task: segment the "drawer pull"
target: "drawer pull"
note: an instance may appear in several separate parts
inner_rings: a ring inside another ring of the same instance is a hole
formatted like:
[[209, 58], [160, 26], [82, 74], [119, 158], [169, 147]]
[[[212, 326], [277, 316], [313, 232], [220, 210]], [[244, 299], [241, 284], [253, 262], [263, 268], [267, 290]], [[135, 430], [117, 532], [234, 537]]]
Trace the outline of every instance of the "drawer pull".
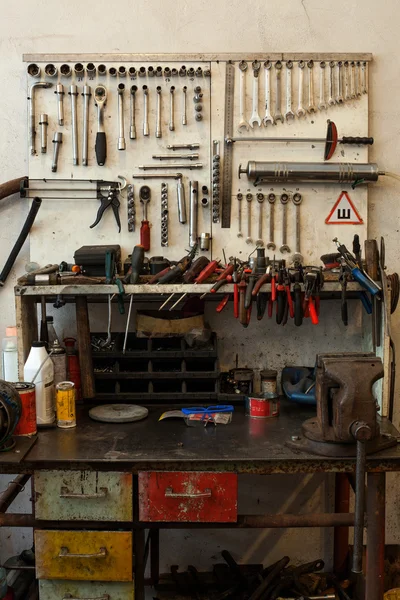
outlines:
[[64, 596], [62, 600], [110, 600], [110, 596], [107, 594], [102, 595], [101, 597], [91, 598], [75, 597], [69, 594], [68, 594]]
[[98, 553], [89, 554], [85, 553], [80, 554], [80, 553], [76, 554], [70, 553], [68, 548], [66, 547], [62, 547], [59, 553], [59, 557], [66, 558], [105, 558], [107, 555], [107, 549], [103, 547], [101, 548], [100, 549]]
[[208, 497], [208, 498], [212, 496], [212, 493], [210, 489], [205, 489], [204, 492], [184, 493], [177, 493], [173, 491], [173, 488], [169, 487], [165, 489], [165, 497], [170, 498], [197, 498]]
[[99, 492], [95, 493], [87, 494], [77, 494], [70, 492], [68, 488], [62, 487], [59, 497], [66, 499], [97, 499], [106, 497], [108, 493], [108, 488], [102, 487]]

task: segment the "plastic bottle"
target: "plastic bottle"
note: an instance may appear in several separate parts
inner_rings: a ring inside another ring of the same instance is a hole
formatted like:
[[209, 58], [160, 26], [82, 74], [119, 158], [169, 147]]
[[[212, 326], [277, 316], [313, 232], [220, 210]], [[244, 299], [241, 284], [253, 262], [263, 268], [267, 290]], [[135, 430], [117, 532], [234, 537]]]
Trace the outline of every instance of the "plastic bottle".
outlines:
[[3, 379], [8, 382], [16, 382], [19, 380], [18, 373], [18, 363], [17, 340], [17, 330], [16, 326], [11, 326], [6, 328], [6, 337], [2, 341], [2, 371]]
[[51, 358], [47, 352], [45, 342], [35, 341], [32, 345], [29, 355], [24, 367], [24, 381], [35, 383], [36, 389], [36, 403], [37, 425], [49, 425], [54, 423], [55, 419], [55, 400], [54, 377], [54, 367]]

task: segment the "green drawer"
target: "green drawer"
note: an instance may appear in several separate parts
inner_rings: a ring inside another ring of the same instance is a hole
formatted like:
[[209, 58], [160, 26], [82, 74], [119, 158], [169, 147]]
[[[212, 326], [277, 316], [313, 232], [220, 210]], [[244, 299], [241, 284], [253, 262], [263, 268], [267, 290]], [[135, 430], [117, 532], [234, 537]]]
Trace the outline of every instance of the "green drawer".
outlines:
[[35, 515], [38, 520], [77, 520], [130, 522], [133, 516], [132, 501], [132, 475], [128, 473], [81, 471], [52, 471], [44, 470], [34, 472], [35, 506]]
[[134, 600], [134, 584], [130, 583], [98, 582], [47, 580], [39, 580], [39, 596], [40, 600]]

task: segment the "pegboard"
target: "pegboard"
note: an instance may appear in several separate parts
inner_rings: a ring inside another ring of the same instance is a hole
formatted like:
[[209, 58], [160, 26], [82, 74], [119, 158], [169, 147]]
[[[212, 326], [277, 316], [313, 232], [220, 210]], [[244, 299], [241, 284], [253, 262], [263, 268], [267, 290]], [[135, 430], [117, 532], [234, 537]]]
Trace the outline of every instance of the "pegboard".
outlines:
[[[244, 259], [254, 250], [258, 236], [259, 205], [255, 195], [262, 192], [265, 197], [262, 207], [262, 238], [264, 245], [269, 241], [269, 213], [268, 194], [275, 193], [274, 218], [274, 241], [277, 249], [266, 251], [267, 256], [290, 259], [295, 249], [295, 208], [291, 198], [295, 192], [301, 193], [301, 251], [305, 264], [319, 264], [320, 254], [333, 251], [332, 238], [337, 236], [344, 244], [350, 244], [356, 229], [361, 240], [367, 238], [367, 187], [335, 184], [267, 185], [256, 187], [244, 176], [238, 178], [238, 168], [251, 160], [309, 162], [323, 162], [324, 143], [241, 142], [233, 145], [231, 228], [223, 228], [212, 219], [212, 171], [213, 141], [218, 142], [222, 170], [224, 158], [225, 76], [227, 60], [231, 60], [235, 73], [233, 131], [235, 137], [309, 137], [325, 139], [327, 118], [335, 121], [340, 136], [368, 136], [368, 93], [290, 121], [239, 132], [239, 62], [244, 59], [248, 65], [246, 73], [245, 116], [248, 121], [252, 113], [252, 60], [261, 61], [258, 106], [260, 117], [264, 118], [265, 94], [264, 60], [272, 60], [271, 87], [271, 113], [276, 105], [275, 63], [282, 59], [282, 113], [286, 107], [286, 60], [293, 60], [292, 79], [292, 110], [296, 111], [298, 102], [299, 60], [314, 60], [313, 73], [315, 104], [320, 100], [320, 61], [325, 61], [324, 77], [326, 103], [329, 96], [329, 61], [369, 62], [372, 56], [364, 54], [333, 55], [317, 54], [313, 55], [251, 55], [245, 56], [113, 55], [27, 55], [23, 60], [36, 63], [41, 69], [40, 80], [28, 75], [28, 88], [36, 81], [50, 81], [54, 87], [37, 90], [35, 95], [36, 155], [29, 157], [29, 176], [31, 181], [44, 178], [108, 180], [118, 181], [118, 174], [134, 186], [136, 225], [134, 233], [128, 231], [127, 195], [125, 189], [120, 198], [121, 234], [118, 230], [110, 207], [96, 227], [91, 230], [100, 202], [96, 199], [74, 199], [74, 193], [67, 194], [65, 199], [44, 199], [31, 235], [31, 259], [41, 264], [63, 260], [71, 261], [74, 251], [83, 244], [120, 243], [124, 257], [139, 243], [142, 208], [139, 202], [139, 188], [148, 184], [153, 195], [148, 207], [148, 218], [151, 224], [151, 247], [148, 256], [163, 255], [172, 260], [181, 259], [189, 245], [189, 181], [199, 181], [198, 233], [209, 232], [213, 241], [207, 255], [211, 258], [235, 255]], [[187, 224], [179, 224], [175, 181], [171, 179], [140, 180], [131, 177], [142, 173], [140, 165], [160, 165], [167, 163], [202, 163], [202, 169], [175, 169], [182, 172], [186, 195]], [[104, 84], [108, 93], [104, 119], [107, 142], [107, 160], [105, 166], [97, 166], [94, 147], [97, 128], [97, 114], [93, 94], [96, 84]], [[327, 225], [325, 221], [343, 190], [348, 193], [363, 223], [355, 225]], [[330, 162], [368, 163], [368, 146], [349, 146], [339, 144]], [[89, 165], [82, 166], [82, 147], [83, 85], [90, 85], [92, 93], [89, 103]], [[68, 91], [71, 84], [78, 85], [78, 166], [72, 164], [71, 100]], [[153, 160], [152, 155], [169, 153], [167, 145], [178, 144], [200, 144], [200, 149], [181, 153], [199, 153], [199, 158], [192, 161], [174, 159], [172, 150], [170, 161]], [[118, 151], [118, 86], [125, 83], [124, 114], [126, 151]], [[161, 183], [168, 184], [168, 247], [161, 247]], [[238, 237], [238, 193], [252, 194], [251, 213], [251, 243], [247, 243], [247, 200], [242, 201], [242, 237]], [[283, 254], [279, 251], [282, 241], [282, 207], [279, 196], [284, 192], [289, 194], [287, 209], [287, 241], [291, 253]], [[130, 88], [136, 84], [136, 140], [129, 139], [130, 109]], [[52, 174], [52, 139], [56, 130], [63, 133], [57, 172]], [[64, 125], [59, 127], [57, 119], [57, 96], [53, 93], [58, 82], [64, 85]], [[48, 114], [47, 154], [40, 154], [40, 113]], [[162, 106], [162, 138], [156, 138], [156, 86], [161, 86]], [[149, 89], [149, 136], [143, 136], [143, 84]], [[196, 121], [193, 98], [195, 86], [201, 86], [202, 121]], [[82, 78], [74, 72], [74, 65], [79, 62], [84, 66], [93, 61], [97, 72], [93, 77], [85, 70]], [[171, 86], [175, 86], [174, 132], [169, 130]], [[182, 124], [183, 85], [187, 87], [187, 125]], [[45, 65], [50, 63], [57, 68], [57, 76], [51, 77], [44, 74]], [[61, 64], [70, 64], [73, 74], [67, 78], [60, 74]], [[308, 103], [308, 69], [304, 74], [304, 104]], [[110, 76], [110, 68], [118, 69], [125, 66], [126, 76]], [[161, 77], [147, 75], [149, 66], [162, 71]], [[203, 185], [208, 188], [207, 206], [201, 204]], [[98, 75], [98, 64], [106, 64], [107, 75]], [[188, 76], [189, 68], [201, 69], [201, 75]], [[177, 75], [165, 76], [165, 68], [176, 69]], [[134, 66], [137, 77], [131, 78], [128, 70]], [[183, 64], [186, 68], [186, 76], [178, 75]], [[141, 66], [145, 69], [145, 77], [138, 76]]]

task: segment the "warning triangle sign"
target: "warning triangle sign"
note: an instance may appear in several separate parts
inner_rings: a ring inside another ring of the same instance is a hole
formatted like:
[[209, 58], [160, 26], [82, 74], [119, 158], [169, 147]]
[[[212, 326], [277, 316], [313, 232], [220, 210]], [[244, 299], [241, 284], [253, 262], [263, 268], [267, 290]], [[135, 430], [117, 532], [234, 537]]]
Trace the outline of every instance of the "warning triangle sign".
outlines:
[[342, 191], [338, 199], [331, 210], [325, 221], [326, 224], [349, 224], [354, 225], [363, 224], [363, 220], [357, 210], [349, 196], [349, 195], [346, 191]]

